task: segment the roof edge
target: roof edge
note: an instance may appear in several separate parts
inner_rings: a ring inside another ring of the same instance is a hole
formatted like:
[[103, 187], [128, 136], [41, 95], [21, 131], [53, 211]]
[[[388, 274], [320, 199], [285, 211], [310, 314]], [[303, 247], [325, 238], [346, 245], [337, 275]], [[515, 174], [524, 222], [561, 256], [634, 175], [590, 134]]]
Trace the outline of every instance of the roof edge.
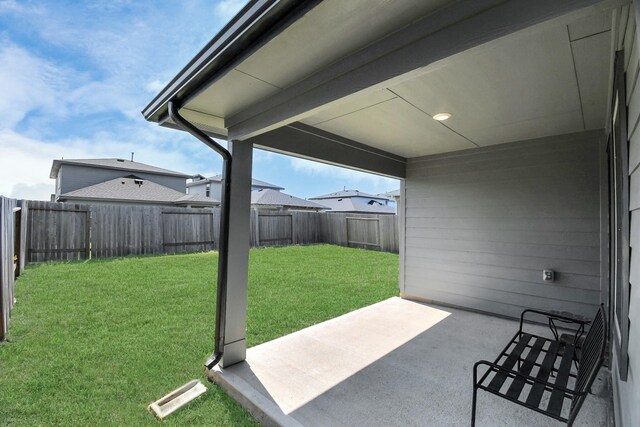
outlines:
[[60, 168], [64, 164], [82, 166], [92, 167], [104, 169], [117, 170], [121, 170], [125, 171], [146, 173], [156, 175], [170, 176], [183, 178], [187, 179], [192, 177], [192, 175], [188, 174], [181, 173], [176, 171], [171, 171], [167, 170], [167, 172], [151, 171], [140, 169], [125, 169], [112, 166], [104, 165], [99, 165], [87, 163], [81, 163], [72, 161], [73, 159], [66, 160], [62, 159], [54, 159], [52, 165], [50, 173], [50, 179], [56, 179]]
[[135, 204], [136, 202], [152, 204], [163, 205], [174, 205], [174, 201], [164, 201], [141, 199], [134, 199], [112, 198], [93, 197], [79, 196], [67, 196], [63, 194], [57, 197], [66, 200], [86, 200], [91, 201], [114, 202], [122, 202], [131, 203]]

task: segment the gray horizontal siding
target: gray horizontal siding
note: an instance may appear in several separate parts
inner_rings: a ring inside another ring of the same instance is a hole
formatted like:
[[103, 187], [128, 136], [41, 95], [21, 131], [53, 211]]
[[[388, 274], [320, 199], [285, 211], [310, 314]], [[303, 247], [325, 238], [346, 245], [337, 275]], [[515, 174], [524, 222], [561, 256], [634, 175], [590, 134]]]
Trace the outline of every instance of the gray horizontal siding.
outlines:
[[413, 228], [438, 228], [454, 230], [476, 230], [480, 232], [505, 231], [519, 231], [526, 232], [531, 231], [545, 233], [545, 232], [578, 233], [592, 233], [593, 228], [599, 226], [600, 222], [598, 219], [586, 218], [529, 218], [524, 223], [521, 218], [514, 218], [496, 217], [482, 218], [483, 227], [480, 231], [468, 217], [454, 218], [448, 217], [444, 218], [424, 217], [418, 216], [413, 218], [407, 219], [407, 226]]
[[496, 254], [484, 252], [472, 252], [450, 251], [438, 249], [425, 249], [406, 247], [407, 253], [418, 260], [456, 261], [490, 266], [495, 267], [514, 267], [524, 269], [533, 269], [538, 271], [541, 277], [542, 269], [552, 268], [557, 272], [576, 274], [580, 274], [598, 277], [600, 271], [598, 263], [573, 260], [560, 259], [549, 257], [515, 256], [510, 254]]
[[636, 30], [637, 15], [633, 6], [623, 8], [616, 13], [616, 20], [619, 44], [618, 48], [624, 49], [626, 69], [626, 83], [628, 115], [630, 193], [630, 222], [631, 228], [630, 245], [631, 249], [630, 262], [629, 329], [628, 362], [628, 376], [626, 381], [620, 381], [617, 364], [618, 355], [614, 353], [612, 373], [616, 398], [616, 423], [623, 426], [636, 426], [640, 417], [640, 354], [640, 258], [637, 253], [640, 249], [640, 112], [640, 84], [638, 84], [639, 67], [638, 60], [638, 44]]
[[[515, 317], [525, 308], [568, 311], [585, 316], [592, 315], [601, 298], [600, 279], [601, 256], [600, 243], [600, 164], [602, 132], [596, 131], [521, 142], [408, 160], [405, 184], [403, 294]], [[554, 269], [557, 279], [552, 283], [542, 281], [542, 269]]]
[[[521, 288], [523, 293], [537, 295], [541, 292], [545, 293], [556, 288], [560, 294], [568, 292], [579, 292], [583, 291], [588, 293], [600, 291], [600, 285], [598, 276], [588, 275], [577, 273], [563, 273], [555, 283], [540, 282], [540, 273], [538, 269], [507, 266], [498, 266], [481, 264], [459, 261], [423, 259], [417, 259], [406, 262], [407, 274], [418, 276], [423, 274], [425, 270], [432, 271], [447, 272], [497, 280], [496, 287], [508, 282], [512, 283], [515, 288]], [[531, 287], [532, 284], [537, 286]]]

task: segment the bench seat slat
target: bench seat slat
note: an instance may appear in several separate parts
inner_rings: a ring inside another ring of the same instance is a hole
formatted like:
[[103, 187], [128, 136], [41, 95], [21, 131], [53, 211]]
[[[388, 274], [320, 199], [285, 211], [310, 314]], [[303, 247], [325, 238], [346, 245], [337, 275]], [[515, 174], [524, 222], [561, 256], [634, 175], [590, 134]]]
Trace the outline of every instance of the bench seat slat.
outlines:
[[[528, 343], [532, 337], [531, 334], [523, 333], [515, 347], [501, 366], [506, 369], [511, 370], [526, 348]], [[498, 371], [489, 384], [488, 388], [497, 392], [498, 392], [508, 377], [508, 373], [504, 371]]]
[[[538, 336], [535, 341], [523, 364], [522, 364], [518, 372], [528, 376], [535, 365], [534, 364], [538, 358], [547, 339]], [[513, 381], [507, 392], [507, 396], [512, 399], [518, 399], [526, 381], [517, 377]]]
[[[556, 378], [555, 385], [566, 388], [568, 381], [574, 354], [574, 346], [570, 345], [566, 345], [564, 348], [564, 352], [558, 369], [558, 373]], [[547, 409], [548, 412], [556, 416], [560, 415], [565, 398], [565, 394], [562, 390], [554, 389], [551, 395]]]
[[[546, 382], [552, 372], [559, 348], [559, 343], [552, 340], [536, 377], [538, 380]], [[535, 383], [530, 391], [526, 401], [527, 404], [538, 408], [545, 389], [544, 385], [539, 383]]]

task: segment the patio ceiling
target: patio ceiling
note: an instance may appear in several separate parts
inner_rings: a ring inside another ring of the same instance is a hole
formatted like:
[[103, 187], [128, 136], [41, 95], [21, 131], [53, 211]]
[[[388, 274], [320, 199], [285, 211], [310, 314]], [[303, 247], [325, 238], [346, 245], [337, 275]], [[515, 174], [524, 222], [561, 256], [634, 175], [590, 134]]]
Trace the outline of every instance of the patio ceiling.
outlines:
[[[604, 127], [612, 56], [611, 11], [604, 7], [592, 7], [548, 21], [462, 52], [374, 87], [369, 87], [296, 117], [296, 121], [401, 157], [414, 157]], [[442, 9], [445, 0], [353, 1], [325, 0], [188, 102], [181, 112], [190, 120], [213, 133], [226, 134], [230, 123], [254, 104], [266, 100], [307, 79], [319, 70], [342, 59], [422, 17]], [[430, 116], [439, 112], [449, 112], [453, 116], [445, 123], [434, 121]]]
[[[354, 96], [345, 103], [303, 119], [303, 123], [406, 157], [413, 157], [554, 135], [603, 128], [605, 124], [611, 50], [610, 13], [601, 13], [572, 23], [540, 28], [499, 40], [481, 48], [471, 50], [431, 67], [421, 75], [363, 96]], [[433, 120], [432, 115], [447, 111], [452, 117], [443, 123]]]

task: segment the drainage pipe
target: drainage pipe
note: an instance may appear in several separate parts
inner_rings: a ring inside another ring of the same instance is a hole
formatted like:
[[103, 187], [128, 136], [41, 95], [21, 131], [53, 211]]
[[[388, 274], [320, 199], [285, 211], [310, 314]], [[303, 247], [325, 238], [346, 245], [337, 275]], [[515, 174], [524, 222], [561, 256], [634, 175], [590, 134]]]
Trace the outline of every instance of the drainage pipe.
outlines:
[[229, 248], [230, 190], [232, 159], [230, 152], [184, 118], [179, 113], [180, 105], [175, 101], [169, 101], [168, 106], [169, 116], [179, 128], [189, 133], [222, 156], [223, 160], [221, 199], [220, 231], [217, 288], [214, 348], [214, 352], [205, 363], [205, 369], [210, 370], [221, 360], [224, 350], [225, 338], [224, 334], [226, 307]]

